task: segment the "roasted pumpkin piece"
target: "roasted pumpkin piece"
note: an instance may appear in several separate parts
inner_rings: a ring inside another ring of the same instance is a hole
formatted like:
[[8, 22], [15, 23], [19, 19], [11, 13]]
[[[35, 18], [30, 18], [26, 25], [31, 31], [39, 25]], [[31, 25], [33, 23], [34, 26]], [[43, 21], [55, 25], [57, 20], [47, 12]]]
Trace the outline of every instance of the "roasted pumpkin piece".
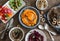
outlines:
[[28, 9], [24, 10], [24, 11], [21, 15], [22, 22], [26, 25], [29, 26], [34, 26], [37, 22], [37, 17], [36, 13], [32, 10], [31, 9]]

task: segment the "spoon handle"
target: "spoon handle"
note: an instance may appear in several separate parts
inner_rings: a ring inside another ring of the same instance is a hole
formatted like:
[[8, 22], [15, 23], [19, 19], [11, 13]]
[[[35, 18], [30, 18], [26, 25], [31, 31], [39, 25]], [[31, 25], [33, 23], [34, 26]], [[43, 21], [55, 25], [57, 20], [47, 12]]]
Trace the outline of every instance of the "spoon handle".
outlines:
[[9, 31], [10, 30], [6, 29], [1, 36], [1, 39], [6, 39], [6, 37], [8, 34]]
[[53, 41], [54, 41], [54, 39], [50, 32], [50, 31], [47, 30], [52, 40]]
[[4, 39], [6, 31], [5, 30], [1, 36], [1, 39]]
[[58, 35], [54, 32], [50, 31], [51, 34], [54, 35]]

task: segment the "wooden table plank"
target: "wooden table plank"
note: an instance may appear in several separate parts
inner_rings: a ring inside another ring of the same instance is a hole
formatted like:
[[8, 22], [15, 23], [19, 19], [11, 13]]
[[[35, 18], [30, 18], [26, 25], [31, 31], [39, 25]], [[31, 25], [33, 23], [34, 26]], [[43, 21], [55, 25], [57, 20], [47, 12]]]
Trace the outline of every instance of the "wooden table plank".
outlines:
[[[44, 11], [46, 11], [55, 5], [60, 3], [60, 0], [47, 0], [49, 4], [48, 8], [46, 8], [48, 9]], [[36, 5], [36, 0], [23, 0], [26, 2], [27, 6], [31, 6], [35, 7], [36, 6], [35, 3]], [[19, 24], [20, 24], [18, 20], [18, 13], [13, 17], [15, 21], [14, 22], [14, 26], [18, 25]], [[54, 36], [55, 41], [60, 41], [60, 35], [56, 35], [58, 36]], [[47, 37], [47, 41], [51, 41], [51, 38], [50, 38], [48, 33], [45, 31], [44, 31]], [[25, 31], [25, 35], [30, 29], [27, 29], [23, 27], [20, 27]], [[11, 41], [8, 36], [7, 34], [7, 38], [5, 40], [1, 40], [0, 38], [0, 41]], [[8, 1], [6, 0], [2, 0], [0, 3], [0, 5], [2, 5], [6, 2]], [[54, 30], [54, 29], [51, 28], [51, 30], [55, 31]], [[22, 40], [25, 41], [25, 40], [26, 39]], [[1, 37], [1, 33], [0, 35]]]

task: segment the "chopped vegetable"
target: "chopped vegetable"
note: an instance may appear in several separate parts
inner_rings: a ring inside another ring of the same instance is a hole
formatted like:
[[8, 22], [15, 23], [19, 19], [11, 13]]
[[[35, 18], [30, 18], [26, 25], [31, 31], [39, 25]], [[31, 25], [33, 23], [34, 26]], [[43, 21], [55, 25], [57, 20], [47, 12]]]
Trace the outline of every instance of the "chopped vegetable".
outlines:
[[10, 19], [12, 17], [13, 13], [8, 7], [1, 7], [0, 10], [0, 16], [1, 18], [0, 19], [6, 21]]
[[22, 5], [21, 2], [21, 0], [10, 0], [9, 4], [12, 9], [17, 10], [19, 6], [20, 7]]
[[43, 41], [44, 37], [40, 34], [38, 33], [40, 32], [34, 31], [35, 32], [31, 33], [28, 39], [28, 41]]

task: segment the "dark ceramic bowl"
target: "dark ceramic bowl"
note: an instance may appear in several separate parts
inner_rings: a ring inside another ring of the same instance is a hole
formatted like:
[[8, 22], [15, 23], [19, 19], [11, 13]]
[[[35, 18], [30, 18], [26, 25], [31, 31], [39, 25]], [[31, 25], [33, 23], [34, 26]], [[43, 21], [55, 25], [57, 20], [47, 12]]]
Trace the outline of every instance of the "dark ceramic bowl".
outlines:
[[[19, 15], [19, 21], [21, 25], [27, 28], [34, 28], [38, 26], [40, 22], [40, 16], [39, 18], [40, 14], [39, 12], [36, 8], [29, 6], [24, 7], [20, 12]], [[21, 15], [24, 11], [25, 10], [27, 9], [30, 9], [35, 11], [38, 17], [38, 19], [36, 25], [32, 26], [28, 26], [23, 23], [21, 19]]]
[[47, 20], [50, 25], [54, 28], [56, 29], [56, 31], [60, 33], [60, 26], [56, 26], [52, 25], [50, 21], [49, 14], [53, 15], [50, 13], [53, 8], [60, 8], [60, 6], [56, 6], [52, 8], [51, 9], [48, 13], [47, 16]]

